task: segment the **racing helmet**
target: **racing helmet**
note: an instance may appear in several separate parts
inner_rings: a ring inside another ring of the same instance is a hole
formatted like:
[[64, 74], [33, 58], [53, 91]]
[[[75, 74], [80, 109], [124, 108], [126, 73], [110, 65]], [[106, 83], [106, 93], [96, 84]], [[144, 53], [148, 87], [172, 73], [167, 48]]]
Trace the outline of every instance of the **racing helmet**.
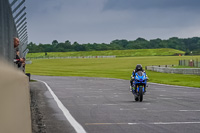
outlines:
[[142, 65], [141, 64], [137, 64], [136, 66], [136, 70], [135, 68], [136, 72], [144, 70], [142, 69]]

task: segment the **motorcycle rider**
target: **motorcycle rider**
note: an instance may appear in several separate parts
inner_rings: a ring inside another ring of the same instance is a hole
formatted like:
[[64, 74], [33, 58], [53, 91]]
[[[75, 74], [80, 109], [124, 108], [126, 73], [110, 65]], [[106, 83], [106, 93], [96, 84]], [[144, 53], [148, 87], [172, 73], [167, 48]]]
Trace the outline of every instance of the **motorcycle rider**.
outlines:
[[[130, 91], [132, 91], [132, 87], [134, 90], [135, 91], [135, 87], [133, 83], [133, 81], [134, 81], [135, 75], [138, 71], [141, 71], [143, 72], [146, 73], [143, 69], [141, 64], [137, 64], [136, 67], [133, 71], [131, 76], [131, 80], [130, 80]], [[147, 77], [147, 78], [149, 78]], [[147, 75], [146, 75], [147, 76]]]

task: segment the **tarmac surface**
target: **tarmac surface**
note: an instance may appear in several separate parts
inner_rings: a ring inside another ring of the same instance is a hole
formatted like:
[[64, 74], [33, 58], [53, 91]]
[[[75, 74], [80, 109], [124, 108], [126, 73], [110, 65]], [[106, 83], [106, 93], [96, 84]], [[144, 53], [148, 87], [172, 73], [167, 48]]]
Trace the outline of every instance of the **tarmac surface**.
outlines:
[[[43, 122], [46, 128], [46, 133], [74, 133], [78, 124], [69, 122], [71, 118], [66, 118], [66, 112], [69, 111], [70, 115], [77, 121], [87, 133], [131, 133], [135, 132], [140, 133], [189, 133], [200, 133], [200, 88], [183, 87], [177, 86], [163, 85], [150, 83], [143, 101], [144, 102], [135, 102], [132, 94], [129, 90], [129, 81], [125, 80], [105, 78], [73, 77], [32, 76], [32, 79], [44, 81], [46, 84], [38, 82], [31, 83], [31, 88], [37, 91], [39, 97], [43, 99], [41, 105], [42, 110], [41, 112], [44, 116]], [[58, 99], [57, 102], [51, 92], [47, 88], [49, 87]], [[57, 104], [59, 100], [61, 103]], [[61, 104], [65, 107], [59, 105]]]

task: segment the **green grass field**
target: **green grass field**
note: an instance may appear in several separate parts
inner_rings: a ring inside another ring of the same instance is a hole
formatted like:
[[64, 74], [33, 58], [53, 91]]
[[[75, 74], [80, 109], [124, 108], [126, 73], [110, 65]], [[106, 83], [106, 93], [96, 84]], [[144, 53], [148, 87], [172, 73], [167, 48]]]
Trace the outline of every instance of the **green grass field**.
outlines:
[[[78, 76], [93, 77], [97, 77], [116, 78], [129, 80], [133, 70], [135, 68], [136, 64], [142, 64], [143, 66], [154, 65], [169, 65], [171, 64], [178, 65], [178, 60], [181, 60], [195, 58], [199, 58], [200, 60], [200, 56], [180, 56], [145, 56], [141, 57], [125, 57], [117, 58], [85, 59], [42, 59], [32, 60], [32, 64], [26, 66], [27, 73], [31, 73], [33, 75], [37, 75], [60, 76]], [[151, 82], [167, 84], [186, 86], [196, 87], [200, 87], [200, 76], [194, 75], [171, 74], [161, 73], [149, 71], [147, 71], [148, 76], [150, 79], [149, 81]]]
[[98, 51], [91, 51], [73, 52], [49, 52], [48, 51], [47, 56], [45, 56], [45, 53], [29, 53], [27, 56], [27, 58], [36, 58], [40, 57], [40, 58], [44, 57], [59, 57], [76, 56], [111, 56], [113, 55], [119, 57], [126, 57], [143, 56], [168, 56], [178, 54], [184, 54], [185, 52], [178, 50], [166, 48], [163, 48], [159, 49], [141, 49], [123, 50], [116, 50]]

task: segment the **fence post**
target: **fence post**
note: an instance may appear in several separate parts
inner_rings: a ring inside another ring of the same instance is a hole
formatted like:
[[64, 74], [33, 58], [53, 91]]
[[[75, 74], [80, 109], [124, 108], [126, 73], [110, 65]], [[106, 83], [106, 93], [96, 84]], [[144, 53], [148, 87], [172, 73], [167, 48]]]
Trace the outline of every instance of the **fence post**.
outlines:
[[198, 67], [198, 59], [196, 59], [195, 63], [195, 67]]

